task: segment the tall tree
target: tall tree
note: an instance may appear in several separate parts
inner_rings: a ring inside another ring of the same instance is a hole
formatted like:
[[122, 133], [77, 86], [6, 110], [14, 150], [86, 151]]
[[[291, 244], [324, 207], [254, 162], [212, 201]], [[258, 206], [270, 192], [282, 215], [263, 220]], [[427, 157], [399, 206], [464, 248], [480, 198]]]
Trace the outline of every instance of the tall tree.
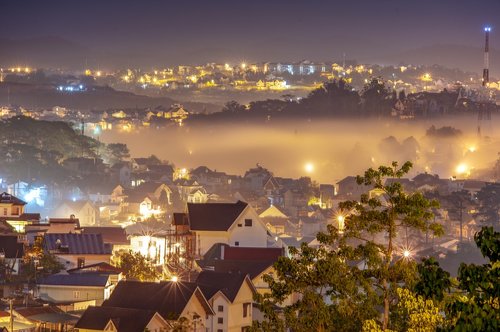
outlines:
[[[397, 298], [396, 289], [401, 284], [411, 285], [415, 278], [415, 263], [410, 259], [403, 258], [402, 251], [396, 244], [398, 232], [408, 229], [418, 231], [432, 230], [437, 236], [442, 233], [441, 227], [432, 221], [432, 209], [438, 206], [437, 202], [428, 200], [419, 192], [405, 193], [399, 181], [386, 182], [387, 177], [399, 179], [409, 172], [412, 165], [409, 161], [400, 167], [394, 161], [391, 166], [381, 166], [377, 169], [368, 169], [363, 176], [357, 176], [358, 185], [365, 185], [379, 195], [362, 195], [361, 201], [346, 201], [339, 204], [340, 209], [349, 213], [342, 216], [345, 225], [343, 229], [329, 225], [327, 233], [319, 233], [317, 237], [320, 244], [319, 248], [311, 248], [304, 244], [298, 249], [291, 249], [292, 258], [282, 257], [275, 265], [276, 277], [266, 276], [271, 292], [257, 298], [267, 320], [254, 325], [254, 330], [281, 331], [287, 328], [299, 331], [328, 331], [333, 330], [360, 331], [364, 320], [377, 319], [377, 305], [383, 305], [384, 315], [381, 326], [384, 330], [388, 328], [391, 307]], [[285, 303], [293, 294], [300, 294], [300, 299], [292, 304]], [[276, 306], [282, 307], [282, 317], [275, 310]]]
[[365, 276], [372, 281], [374, 289], [380, 289], [380, 299], [384, 309], [382, 328], [387, 330], [389, 322], [390, 308], [396, 298], [395, 290], [400, 282], [410, 282], [413, 275], [414, 266], [407, 260], [403, 259], [403, 248], [397, 248], [396, 241], [399, 231], [408, 231], [425, 232], [429, 230], [440, 236], [443, 232], [441, 225], [431, 221], [433, 217], [432, 208], [438, 207], [438, 202], [426, 199], [420, 192], [406, 193], [400, 182], [396, 181], [386, 183], [386, 178], [393, 178], [400, 179], [409, 172], [412, 166], [412, 162], [406, 162], [400, 167], [397, 162], [393, 162], [391, 166], [381, 166], [377, 169], [369, 168], [363, 176], [357, 176], [357, 184], [371, 186], [377, 195], [363, 194], [360, 201], [347, 201], [339, 204], [340, 209], [350, 212], [345, 218], [345, 232], [343, 238], [343, 242], [350, 238], [361, 242], [356, 248], [344, 245], [345, 251], [354, 251], [357, 257], [365, 262], [367, 267], [364, 271]]
[[156, 268], [148, 259], [137, 252], [128, 251], [120, 253], [115, 258], [116, 266], [124, 271], [124, 273], [127, 278], [134, 279], [141, 281], [155, 281], [161, 277], [161, 275], [156, 269]]

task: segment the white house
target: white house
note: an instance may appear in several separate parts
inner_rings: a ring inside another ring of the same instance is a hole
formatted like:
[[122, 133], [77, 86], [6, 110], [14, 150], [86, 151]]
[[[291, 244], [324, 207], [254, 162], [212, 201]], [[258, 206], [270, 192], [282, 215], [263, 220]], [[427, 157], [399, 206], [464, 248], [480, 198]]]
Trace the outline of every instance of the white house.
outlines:
[[265, 226], [254, 209], [248, 204], [241, 201], [234, 203], [187, 203], [187, 216], [190, 230], [196, 234], [197, 250], [197, 254], [203, 256], [214, 244], [219, 243], [227, 244], [231, 246], [252, 247], [267, 247], [267, 231]]
[[207, 330], [214, 331], [241, 332], [252, 325], [252, 309], [253, 297], [257, 292], [248, 275], [243, 274], [223, 273], [211, 271], [202, 271], [198, 277], [196, 283], [203, 293], [214, 310], [214, 315], [208, 323]]
[[58, 218], [67, 218], [73, 215], [75, 218], [79, 219], [81, 226], [91, 226], [96, 224], [97, 220], [97, 211], [93, 204], [88, 201], [64, 201], [54, 210], [51, 216]]

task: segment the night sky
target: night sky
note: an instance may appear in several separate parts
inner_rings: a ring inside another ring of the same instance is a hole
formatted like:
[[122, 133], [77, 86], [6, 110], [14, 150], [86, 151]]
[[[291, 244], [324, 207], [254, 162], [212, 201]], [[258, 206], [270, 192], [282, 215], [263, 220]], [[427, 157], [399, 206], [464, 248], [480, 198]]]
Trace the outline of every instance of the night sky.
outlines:
[[[186, 63], [218, 62], [298, 60], [302, 59], [323, 60], [343, 57], [370, 60], [405, 51], [438, 44], [456, 44], [479, 48], [482, 41], [482, 27], [486, 24], [493, 26], [492, 47], [500, 43], [500, 1], [496, 0], [435, 0], [405, 1], [398, 0], [304, 1], [283, 0], [221, 1], [142, 1], [114, 0], [46, 1], [0, 0], [0, 39], [16, 39], [57, 37], [69, 41], [85, 53], [86, 61], [112, 62], [143, 65]], [[15, 55], [21, 59], [27, 59], [25, 55]]]

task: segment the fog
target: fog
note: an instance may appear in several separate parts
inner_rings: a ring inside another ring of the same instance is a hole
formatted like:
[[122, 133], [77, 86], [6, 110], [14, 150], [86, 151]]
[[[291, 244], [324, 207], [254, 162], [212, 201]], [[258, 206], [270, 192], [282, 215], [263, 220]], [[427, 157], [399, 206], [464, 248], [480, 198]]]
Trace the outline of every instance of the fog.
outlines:
[[[445, 177], [456, 176], [460, 178], [480, 176], [482, 169], [490, 169], [498, 158], [500, 131], [494, 129], [499, 127], [500, 122], [497, 118], [481, 125], [481, 138], [477, 133], [478, 122], [476, 117], [467, 117], [420, 121], [358, 120], [322, 120], [236, 125], [232, 123], [225, 124], [143, 129], [131, 132], [122, 132], [115, 130], [103, 132], [100, 138], [105, 143], [118, 142], [127, 143], [133, 157], [144, 157], [153, 154], [182, 168], [193, 168], [201, 165], [231, 174], [241, 174], [258, 163], [273, 172], [276, 176], [293, 177], [309, 176], [318, 183], [333, 183], [348, 175], [359, 174], [368, 167], [388, 163], [394, 160], [403, 161], [410, 160], [416, 163], [411, 176], [425, 171]], [[437, 128], [450, 125], [463, 133], [452, 138], [430, 137], [425, 133], [433, 124]]]

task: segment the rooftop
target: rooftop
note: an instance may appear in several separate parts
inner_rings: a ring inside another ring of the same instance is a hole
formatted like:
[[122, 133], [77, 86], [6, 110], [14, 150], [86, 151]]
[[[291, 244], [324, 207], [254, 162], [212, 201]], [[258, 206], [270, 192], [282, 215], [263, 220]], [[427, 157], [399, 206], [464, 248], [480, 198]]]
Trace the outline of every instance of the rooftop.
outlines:
[[191, 230], [220, 231], [227, 231], [247, 206], [249, 204], [239, 201], [235, 203], [187, 203], [188, 216]]

